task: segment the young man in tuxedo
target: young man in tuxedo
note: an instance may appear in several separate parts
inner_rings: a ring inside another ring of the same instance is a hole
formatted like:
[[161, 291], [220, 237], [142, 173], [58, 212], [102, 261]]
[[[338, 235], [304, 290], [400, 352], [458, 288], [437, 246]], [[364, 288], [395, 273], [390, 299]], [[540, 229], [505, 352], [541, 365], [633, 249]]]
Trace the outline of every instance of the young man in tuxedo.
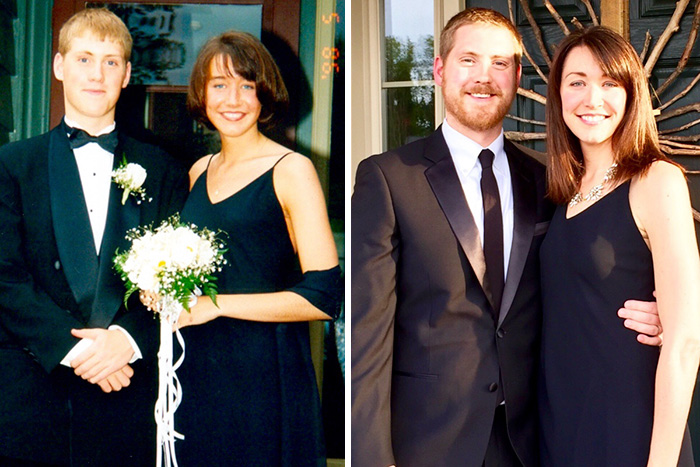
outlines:
[[[459, 13], [449, 21], [441, 35], [440, 52], [434, 63], [434, 81], [442, 88], [446, 111], [445, 121], [431, 136], [363, 161], [358, 168], [352, 204], [352, 462], [358, 466], [538, 466], [536, 385], [541, 321], [539, 249], [553, 211], [545, 196], [545, 168], [503, 137], [502, 122], [515, 97], [521, 72], [522, 40], [510, 21], [493, 10], [474, 8]], [[646, 312], [649, 304], [631, 303], [640, 309], [623, 311], [638, 321], [624, 323], [639, 332], [658, 334], [658, 316]], [[640, 340], [657, 346], [659, 340], [644, 335]]]
[[[160, 149], [137, 141], [115, 129], [115, 109], [121, 90], [129, 84], [132, 37], [121, 20], [106, 9], [88, 9], [78, 12], [62, 27], [52, 71], [63, 85], [65, 119], [48, 133], [0, 148], [0, 462], [4, 465], [30, 465], [59, 464], [113, 466], [154, 466], [156, 446], [153, 409], [157, 387], [157, 320], [135, 299], [124, 305], [124, 286], [111, 264], [116, 250], [129, 248], [124, 234], [131, 228], [162, 220], [179, 209], [187, 192], [186, 172]], [[130, 195], [122, 202], [123, 188], [112, 181], [111, 173], [124, 158], [145, 168], [145, 201]]]

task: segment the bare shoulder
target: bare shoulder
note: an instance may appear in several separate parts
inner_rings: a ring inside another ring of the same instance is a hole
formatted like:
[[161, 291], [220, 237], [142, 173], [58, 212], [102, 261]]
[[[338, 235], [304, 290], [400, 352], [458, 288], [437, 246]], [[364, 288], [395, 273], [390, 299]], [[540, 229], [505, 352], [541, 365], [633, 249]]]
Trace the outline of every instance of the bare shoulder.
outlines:
[[666, 190], [676, 187], [680, 184], [684, 185], [687, 183], [682, 169], [676, 165], [666, 161], [656, 161], [649, 166], [649, 170], [642, 177], [636, 177], [632, 182], [633, 186], [636, 185], [644, 192], [652, 195], [662, 193]]
[[275, 190], [283, 206], [297, 202], [305, 203], [312, 199], [319, 197], [323, 197], [322, 191], [317, 173], [313, 164], [309, 158], [293, 151], [280, 160], [275, 167], [273, 175]]
[[275, 184], [284, 187], [295, 190], [303, 190], [310, 188], [309, 183], [315, 181], [317, 184], [318, 176], [313, 164], [309, 158], [293, 151], [281, 159], [277, 164], [275, 168]]
[[684, 215], [690, 209], [689, 192], [686, 178], [681, 168], [671, 163], [664, 161], [655, 161], [643, 176], [637, 176], [633, 178], [630, 190], [630, 203], [633, 213], [647, 229], [651, 229], [661, 219], [670, 220], [676, 215]]
[[189, 171], [190, 188], [194, 183], [201, 175], [206, 169], [210, 159], [211, 159], [212, 155], [206, 155], [197, 160], [192, 166]]
[[315, 167], [309, 158], [296, 152], [291, 152], [280, 159], [275, 169], [278, 173], [286, 178], [291, 177], [295, 178], [298, 177], [304, 178], [311, 174], [316, 175]]

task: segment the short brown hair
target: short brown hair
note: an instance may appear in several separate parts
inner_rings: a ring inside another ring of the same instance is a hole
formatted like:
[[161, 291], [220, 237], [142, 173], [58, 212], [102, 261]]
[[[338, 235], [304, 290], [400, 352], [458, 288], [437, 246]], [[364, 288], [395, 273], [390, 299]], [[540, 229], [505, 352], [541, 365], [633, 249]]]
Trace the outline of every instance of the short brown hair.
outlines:
[[71, 41], [75, 38], [87, 33], [91, 33], [97, 38], [102, 41], [107, 40], [114, 41], [122, 47], [124, 55], [124, 59], [128, 62], [130, 59], [133, 41], [128, 29], [121, 19], [113, 13], [105, 8], [86, 8], [73, 15], [60, 29], [59, 36], [58, 52], [64, 56], [68, 53]]
[[229, 31], [210, 39], [201, 49], [192, 70], [187, 97], [187, 105], [196, 120], [214, 129], [206, 114], [206, 84], [210, 77], [209, 70], [211, 62], [218, 57], [224, 58], [224, 64], [229, 60], [235, 72], [245, 79], [256, 83], [256, 95], [261, 104], [261, 111], [258, 122], [262, 129], [272, 128], [274, 122], [286, 109], [288, 102], [288, 94], [279, 70], [269, 52], [259, 40], [250, 34], [236, 31]]
[[579, 140], [566, 125], [563, 119], [562, 101], [560, 92], [564, 62], [570, 51], [579, 46], [587, 47], [596, 59], [603, 73], [623, 86], [626, 92], [625, 114], [612, 136], [614, 159], [618, 166], [613, 182], [624, 181], [636, 175], [643, 175], [654, 161], [661, 160], [670, 161], [660, 150], [656, 123], [654, 117], [648, 82], [640, 59], [631, 44], [614, 31], [602, 26], [595, 26], [582, 30], [577, 30], [566, 37], [558, 47], [550, 68], [546, 107], [548, 168], [548, 195], [555, 203], [566, 204], [578, 190], [579, 183], [584, 171], [583, 156]]
[[522, 37], [513, 23], [507, 18], [500, 13], [494, 10], [485, 8], [468, 8], [453, 16], [443, 28], [440, 37], [440, 56], [444, 59], [449, 55], [454, 45], [454, 36], [456, 31], [462, 26], [472, 24], [490, 25], [504, 28], [511, 32], [516, 42], [515, 65], [520, 66], [523, 50]]

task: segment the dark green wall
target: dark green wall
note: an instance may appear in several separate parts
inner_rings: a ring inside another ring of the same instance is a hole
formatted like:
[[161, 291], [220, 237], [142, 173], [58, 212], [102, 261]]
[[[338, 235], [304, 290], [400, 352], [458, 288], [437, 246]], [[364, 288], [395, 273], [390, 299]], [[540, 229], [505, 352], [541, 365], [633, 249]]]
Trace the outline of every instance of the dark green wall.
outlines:
[[13, 78], [16, 74], [16, 66], [13, 27], [17, 15], [16, 0], [2, 0], [0, 3], [0, 144], [6, 143], [9, 139], [9, 135], [14, 131], [15, 125], [13, 120], [12, 87], [11, 83]]
[[0, 144], [19, 140], [45, 132], [48, 128], [50, 75], [51, 69], [51, 19], [52, 1], [13, 0], [0, 0]]

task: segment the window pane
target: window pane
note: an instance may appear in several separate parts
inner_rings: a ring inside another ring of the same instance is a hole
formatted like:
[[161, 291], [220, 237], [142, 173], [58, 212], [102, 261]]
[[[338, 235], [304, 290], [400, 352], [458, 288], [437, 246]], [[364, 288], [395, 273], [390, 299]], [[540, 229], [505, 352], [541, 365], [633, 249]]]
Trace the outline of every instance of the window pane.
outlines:
[[261, 34], [262, 14], [262, 5], [219, 5], [191, 4], [169, 5], [142, 3], [116, 3], [88, 2], [89, 7], [107, 7], [123, 20], [133, 36], [132, 67], [131, 84], [160, 85], [175, 85], [186, 86], [197, 55], [200, 49], [209, 38], [232, 29], [248, 32], [259, 38]]
[[385, 16], [385, 45], [384, 49], [385, 65], [385, 81], [432, 80], [432, 72], [434, 41], [433, 2], [424, 0], [385, 0], [384, 6]]
[[415, 87], [406, 87], [385, 89], [386, 121], [385, 132], [387, 150], [393, 149], [430, 134], [435, 128], [434, 90], [432, 86], [417, 86]]

